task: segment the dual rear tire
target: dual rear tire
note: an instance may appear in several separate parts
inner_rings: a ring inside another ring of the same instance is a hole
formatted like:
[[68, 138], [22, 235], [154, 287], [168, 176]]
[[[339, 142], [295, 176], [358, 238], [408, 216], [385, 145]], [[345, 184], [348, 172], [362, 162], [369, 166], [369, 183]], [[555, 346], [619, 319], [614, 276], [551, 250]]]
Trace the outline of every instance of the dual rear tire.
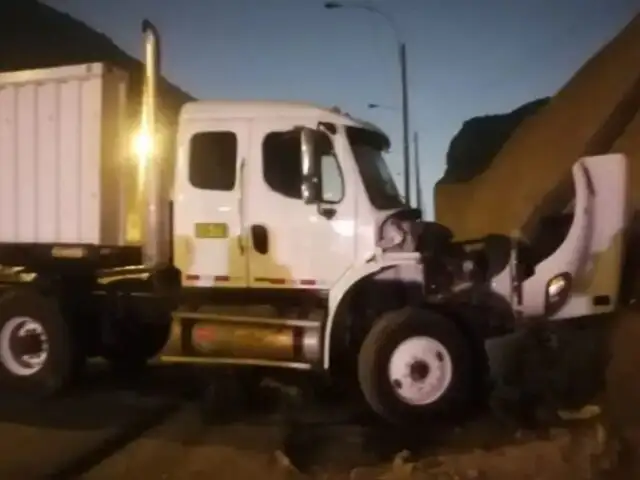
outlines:
[[[31, 397], [50, 397], [63, 391], [77, 380], [83, 370], [87, 359], [86, 344], [90, 339], [85, 338], [86, 328], [81, 333], [74, 323], [65, 317], [56, 298], [44, 295], [34, 290], [25, 289], [6, 292], [0, 299], [0, 387], [7, 392], [25, 394]], [[141, 324], [135, 331], [136, 335], [118, 338], [113, 347], [100, 352], [103, 356], [119, 374], [139, 371], [149, 359], [157, 355], [167, 341], [170, 325], [169, 321], [156, 324]]]
[[55, 300], [41, 294], [27, 290], [17, 290], [6, 293], [0, 300], [0, 383], [6, 391], [18, 393], [27, 393], [33, 396], [49, 396], [59, 392], [70, 384], [84, 360], [69, 324], [65, 321]]

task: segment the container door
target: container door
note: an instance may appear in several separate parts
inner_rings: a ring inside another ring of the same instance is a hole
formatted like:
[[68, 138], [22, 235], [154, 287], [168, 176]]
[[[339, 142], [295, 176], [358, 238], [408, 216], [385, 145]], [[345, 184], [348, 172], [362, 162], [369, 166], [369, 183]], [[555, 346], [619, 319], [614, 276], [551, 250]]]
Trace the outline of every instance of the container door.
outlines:
[[247, 285], [247, 268], [242, 227], [242, 200], [244, 160], [249, 139], [249, 123], [242, 120], [208, 120], [196, 123], [188, 123], [180, 136], [179, 157], [174, 204], [174, 256], [176, 265], [182, 270], [184, 286], [207, 287], [243, 287]]

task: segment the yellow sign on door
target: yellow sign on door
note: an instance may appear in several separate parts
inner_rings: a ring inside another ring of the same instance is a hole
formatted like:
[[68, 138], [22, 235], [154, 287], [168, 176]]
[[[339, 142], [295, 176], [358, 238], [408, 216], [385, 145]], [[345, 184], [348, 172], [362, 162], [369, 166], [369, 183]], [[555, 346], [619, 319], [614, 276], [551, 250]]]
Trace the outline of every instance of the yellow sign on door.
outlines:
[[195, 237], [203, 239], [219, 239], [228, 238], [229, 235], [228, 226], [226, 223], [195, 223]]

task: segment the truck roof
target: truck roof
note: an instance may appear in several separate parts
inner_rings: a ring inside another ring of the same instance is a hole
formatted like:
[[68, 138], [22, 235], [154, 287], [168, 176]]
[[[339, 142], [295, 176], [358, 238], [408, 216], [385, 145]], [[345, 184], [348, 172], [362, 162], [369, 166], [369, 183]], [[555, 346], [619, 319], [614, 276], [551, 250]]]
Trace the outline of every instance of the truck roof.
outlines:
[[288, 101], [269, 101], [231, 100], [207, 100], [186, 103], [182, 108], [181, 119], [216, 118], [254, 118], [280, 116], [285, 117], [312, 117], [321, 121], [333, 122], [348, 125], [356, 126], [376, 131], [386, 136], [386, 133], [373, 123], [353, 117], [346, 113], [334, 107], [326, 107], [312, 103]]

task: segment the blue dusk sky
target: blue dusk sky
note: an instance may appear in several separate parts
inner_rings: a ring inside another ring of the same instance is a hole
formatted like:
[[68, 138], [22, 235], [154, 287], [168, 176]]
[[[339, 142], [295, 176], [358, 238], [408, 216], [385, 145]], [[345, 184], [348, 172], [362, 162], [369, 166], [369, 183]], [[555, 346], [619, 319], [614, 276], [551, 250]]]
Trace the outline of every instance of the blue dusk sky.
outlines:
[[[400, 79], [395, 32], [382, 17], [358, 8], [325, 10], [321, 0], [47, 0], [49, 4], [72, 15], [111, 37], [123, 49], [139, 58], [141, 51], [140, 21], [147, 16], [159, 27], [163, 36], [163, 63], [165, 76], [198, 98], [304, 100], [331, 106], [336, 105], [353, 114], [374, 121], [390, 134], [394, 145], [387, 159], [399, 182], [401, 178]], [[598, 48], [611, 38], [639, 11], [637, 0], [381, 0], [369, 2], [392, 18], [407, 48], [411, 130], [419, 131], [421, 170], [426, 211], [431, 214], [432, 185], [443, 174], [448, 143], [464, 121], [472, 116], [509, 111], [525, 102], [555, 93]], [[388, 108], [371, 110], [366, 105], [374, 102]]]

